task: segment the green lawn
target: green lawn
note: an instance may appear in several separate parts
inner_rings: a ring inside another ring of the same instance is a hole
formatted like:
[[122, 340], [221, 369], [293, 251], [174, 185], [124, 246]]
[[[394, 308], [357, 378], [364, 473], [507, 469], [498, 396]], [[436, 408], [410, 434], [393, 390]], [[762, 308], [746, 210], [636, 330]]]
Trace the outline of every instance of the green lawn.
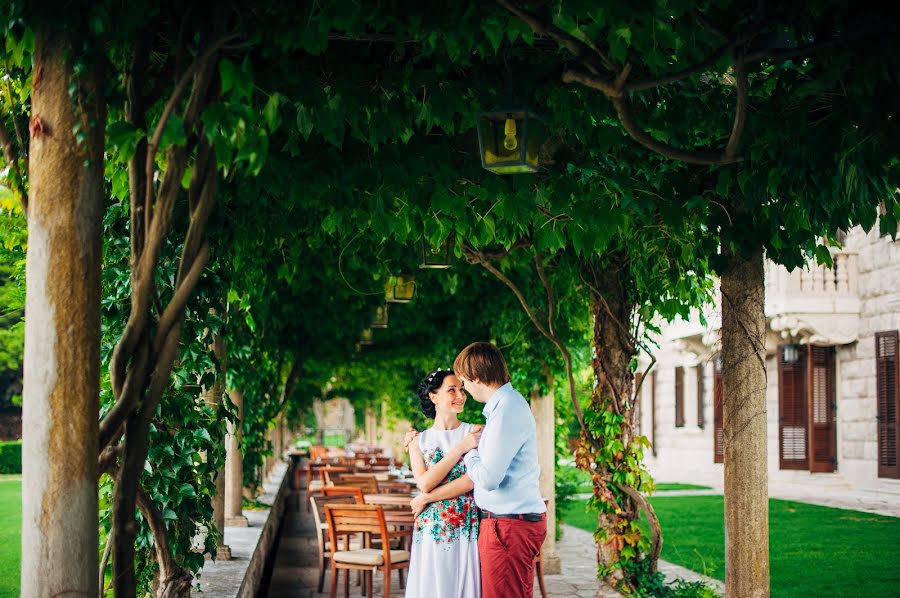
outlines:
[[0, 475], [0, 598], [16, 598], [19, 594], [19, 588], [21, 516], [21, 476], [15, 475]]
[[[780, 500], [770, 499], [770, 544], [771, 594], [774, 598], [843, 597], [900, 597], [900, 519]], [[724, 580], [724, 561], [723, 496], [697, 496], [693, 497], [659, 497], [651, 500], [660, 521], [664, 540], [661, 558], [676, 563], [720, 580]], [[565, 523], [590, 531], [595, 529], [596, 516], [585, 512], [582, 502], [568, 510]]]
[[683, 483], [656, 483], [656, 491], [692, 490], [710, 490], [713, 488], [707, 486]]
[[[588, 493], [592, 492], [592, 486], [589, 474], [585, 471], [570, 465], [558, 465], [556, 469], [557, 476], [569, 477], [577, 483], [576, 493]], [[659, 483], [655, 485], [657, 491], [678, 490], [710, 490], [712, 487], [692, 484], [678, 483]]]

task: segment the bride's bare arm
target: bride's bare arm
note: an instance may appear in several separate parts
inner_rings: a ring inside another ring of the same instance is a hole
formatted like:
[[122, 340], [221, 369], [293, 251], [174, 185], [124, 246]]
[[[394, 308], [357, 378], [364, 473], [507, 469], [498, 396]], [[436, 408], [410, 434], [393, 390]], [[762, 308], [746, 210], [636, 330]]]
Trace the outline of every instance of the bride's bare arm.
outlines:
[[429, 504], [437, 501], [455, 498], [472, 490], [474, 484], [468, 475], [464, 475], [451, 482], [437, 487], [429, 492], [424, 492], [411, 500], [410, 504], [414, 514], [416, 516]]

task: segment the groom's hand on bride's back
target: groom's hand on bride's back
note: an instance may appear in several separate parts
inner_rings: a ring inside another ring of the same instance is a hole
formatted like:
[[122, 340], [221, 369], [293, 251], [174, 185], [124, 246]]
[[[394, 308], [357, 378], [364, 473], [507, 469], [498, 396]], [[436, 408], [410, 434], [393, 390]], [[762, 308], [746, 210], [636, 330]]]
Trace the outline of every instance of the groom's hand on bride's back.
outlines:
[[419, 432], [412, 428], [411, 427], [406, 434], [403, 441], [404, 445], [404, 450], [409, 453], [409, 448], [411, 444], [416, 438]]

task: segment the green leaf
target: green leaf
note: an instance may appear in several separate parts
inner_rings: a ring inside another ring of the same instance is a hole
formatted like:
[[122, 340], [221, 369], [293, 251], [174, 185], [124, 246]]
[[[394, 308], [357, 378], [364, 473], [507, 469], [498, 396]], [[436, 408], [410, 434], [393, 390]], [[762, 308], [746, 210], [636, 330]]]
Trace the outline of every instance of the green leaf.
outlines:
[[298, 130], [304, 139], [308, 141], [311, 133], [315, 127], [315, 123], [311, 112], [304, 104], [297, 104], [297, 116], [296, 123]]
[[266, 122], [269, 131], [274, 131], [280, 123], [280, 120], [278, 111], [282, 96], [277, 92], [270, 95], [263, 110], [263, 116]]
[[222, 93], [225, 94], [235, 87], [239, 74], [237, 67], [229, 59], [225, 58], [219, 62], [219, 71], [222, 87]]

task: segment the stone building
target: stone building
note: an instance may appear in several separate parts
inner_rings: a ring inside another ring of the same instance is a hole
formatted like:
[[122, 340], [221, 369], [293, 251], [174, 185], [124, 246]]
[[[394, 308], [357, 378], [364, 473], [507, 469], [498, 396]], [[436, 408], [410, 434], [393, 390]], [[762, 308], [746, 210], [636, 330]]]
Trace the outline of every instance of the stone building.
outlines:
[[[792, 484], [900, 496], [900, 449], [898, 445], [900, 322], [900, 242], [855, 228], [844, 235], [843, 249], [833, 251], [833, 269], [811, 263], [804, 269], [791, 272], [770, 262], [766, 266], [766, 341], [769, 483]], [[641, 433], [650, 439], [654, 447], [645, 454], [648, 467], [657, 480], [702, 483], [720, 487], [723, 481], [721, 399], [718, 371], [720, 312], [717, 304], [704, 309], [707, 325], [702, 324], [698, 313], [688, 320], [663, 326], [656, 364], [642, 385], [637, 416]]]

